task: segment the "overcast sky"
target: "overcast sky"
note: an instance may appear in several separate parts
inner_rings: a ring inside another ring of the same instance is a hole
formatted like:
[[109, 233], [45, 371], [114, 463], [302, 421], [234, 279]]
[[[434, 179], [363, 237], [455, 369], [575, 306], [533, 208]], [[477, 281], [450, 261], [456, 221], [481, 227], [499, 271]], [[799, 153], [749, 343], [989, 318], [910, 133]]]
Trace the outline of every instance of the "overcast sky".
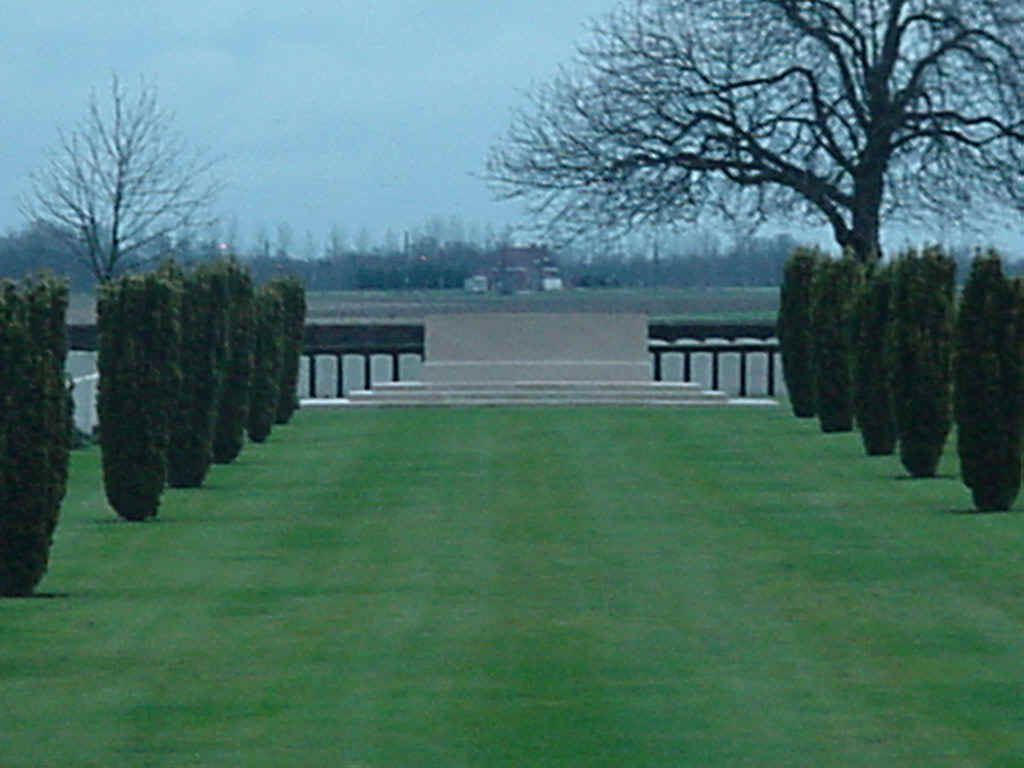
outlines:
[[217, 205], [226, 222], [234, 218], [242, 241], [251, 241], [261, 228], [273, 238], [281, 222], [288, 223], [298, 246], [310, 235], [319, 244], [336, 225], [353, 241], [364, 226], [376, 243], [390, 227], [395, 234], [420, 229], [430, 217], [459, 217], [469, 227], [501, 226], [519, 220], [515, 206], [496, 203], [479, 177], [489, 148], [502, 134], [531, 84], [549, 79], [586, 38], [586, 22], [615, 8], [615, 0], [287, 0], [181, 0], [159, 3], [124, 0], [0, 0], [0, 51], [5, 63], [0, 93], [0, 232], [23, 226], [16, 199], [27, 190], [27, 178], [56, 143], [58, 126], [73, 128], [84, 114], [91, 90], [105, 97], [113, 72], [134, 89], [142, 76], [156, 85], [160, 104], [174, 113], [177, 126], [189, 142], [223, 158], [220, 169], [228, 184]]

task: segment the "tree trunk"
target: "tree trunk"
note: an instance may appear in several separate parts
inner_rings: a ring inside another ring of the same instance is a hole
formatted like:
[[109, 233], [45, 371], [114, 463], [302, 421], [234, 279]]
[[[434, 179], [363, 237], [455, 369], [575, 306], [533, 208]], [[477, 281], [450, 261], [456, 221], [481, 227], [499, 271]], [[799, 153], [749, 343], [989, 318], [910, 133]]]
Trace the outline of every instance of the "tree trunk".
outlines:
[[883, 174], [880, 169], [886, 164], [881, 163], [872, 163], [870, 169], [857, 175], [854, 186], [854, 197], [852, 215], [852, 227], [850, 231], [848, 247], [852, 249], [855, 258], [865, 265], [876, 261], [881, 257], [880, 234], [880, 212], [883, 189]]

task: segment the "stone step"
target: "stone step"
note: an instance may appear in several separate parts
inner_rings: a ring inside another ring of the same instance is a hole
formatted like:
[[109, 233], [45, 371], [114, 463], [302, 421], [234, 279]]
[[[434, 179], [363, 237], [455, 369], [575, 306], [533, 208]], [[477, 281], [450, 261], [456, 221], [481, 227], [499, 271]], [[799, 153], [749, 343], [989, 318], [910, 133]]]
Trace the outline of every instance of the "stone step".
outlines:
[[641, 400], [637, 399], [625, 400], [605, 399], [599, 400], [576, 398], [565, 398], [554, 400], [542, 398], [524, 399], [512, 401], [501, 398], [481, 398], [469, 400], [442, 398], [434, 400], [410, 401], [350, 401], [347, 407], [362, 408], [467, 407], [697, 407], [722, 407], [732, 404], [727, 400], [693, 400], [689, 401], [671, 400]]
[[554, 405], [654, 405], [723, 404], [730, 400], [724, 392], [700, 389], [697, 385], [677, 383], [579, 382], [517, 382], [498, 385], [469, 384], [460, 385], [448, 384], [441, 386], [432, 383], [413, 382], [380, 384], [372, 390], [352, 390], [346, 399], [353, 405]]
[[422, 392], [426, 391], [453, 392], [485, 392], [490, 393], [523, 392], [582, 392], [587, 393], [652, 392], [663, 393], [670, 396], [681, 394], [705, 391], [700, 385], [694, 382], [660, 382], [555, 381], [475, 382], [437, 382], [409, 381], [407, 382], [380, 382], [374, 384], [372, 392]]
[[470, 396], [462, 395], [440, 394], [426, 395], [419, 397], [369, 397], [351, 393], [347, 399], [352, 404], [383, 405], [397, 404], [416, 405], [444, 404], [453, 405], [460, 404], [471, 405], [481, 403], [493, 404], [498, 403], [513, 405], [520, 404], [526, 405], [547, 404], [555, 405], [564, 404], [624, 405], [629, 404], [661, 404], [665, 405], [716, 404], [726, 403], [731, 399], [726, 396], [697, 396], [689, 398], [664, 398], [653, 396], [592, 396], [566, 395], [560, 396], [526, 395], [515, 397], [480, 394]]
[[325, 408], [381, 408], [448, 407], [668, 407], [674, 408], [707, 407], [775, 407], [778, 401], [768, 398], [658, 398], [602, 398], [574, 397], [552, 398], [539, 397], [514, 399], [480, 396], [472, 398], [458, 398], [438, 396], [434, 398], [409, 399], [339, 398], [325, 398], [305, 399], [301, 401], [302, 408], [318, 409]]

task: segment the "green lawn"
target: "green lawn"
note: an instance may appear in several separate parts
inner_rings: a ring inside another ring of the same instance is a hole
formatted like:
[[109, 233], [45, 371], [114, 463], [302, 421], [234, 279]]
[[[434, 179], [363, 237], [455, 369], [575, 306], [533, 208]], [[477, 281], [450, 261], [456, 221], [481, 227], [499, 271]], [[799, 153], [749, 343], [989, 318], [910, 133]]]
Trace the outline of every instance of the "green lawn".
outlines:
[[203, 491], [168, 491], [157, 522], [119, 523], [102, 501], [96, 448], [74, 454], [72, 481], [42, 592], [54, 598], [0, 601], [0, 764], [6, 768], [53, 766], [886, 766], [1024, 765], [1024, 516], [964, 514], [970, 499], [957, 478], [951, 443], [938, 480], [905, 480], [895, 457], [863, 458], [857, 435], [824, 435], [780, 409], [699, 410], [529, 409], [301, 412], [263, 446], [249, 445], [235, 465], [215, 468]]
[[[577, 312], [637, 312], [647, 314], [653, 321], [683, 323], [754, 323], [774, 324], [778, 310], [779, 288], [772, 287], [633, 288], [599, 288], [503, 295], [494, 293], [472, 294], [459, 289], [434, 290], [358, 291], [308, 291], [307, 296], [307, 323], [422, 323], [427, 314], [475, 311], [542, 312], [572, 311]], [[90, 293], [75, 293], [69, 298], [68, 323], [87, 324], [95, 323], [95, 296]]]
[[307, 323], [328, 322], [422, 322], [427, 314], [474, 311], [542, 312], [640, 312], [659, 322], [696, 323], [775, 323], [778, 307], [779, 287], [713, 287], [691, 288], [649, 287], [645, 288], [594, 288], [501, 295], [493, 293], [473, 294], [457, 289], [400, 291], [312, 291], [307, 294]]

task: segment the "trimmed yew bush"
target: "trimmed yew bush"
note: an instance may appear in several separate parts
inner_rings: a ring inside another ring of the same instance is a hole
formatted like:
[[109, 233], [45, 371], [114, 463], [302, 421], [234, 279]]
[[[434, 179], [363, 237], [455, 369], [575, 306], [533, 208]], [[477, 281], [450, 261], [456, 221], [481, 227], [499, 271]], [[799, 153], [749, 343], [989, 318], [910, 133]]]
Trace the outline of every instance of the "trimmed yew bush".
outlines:
[[224, 379], [216, 417], [213, 445], [213, 462], [221, 464], [231, 463], [238, 456], [244, 445], [249, 409], [249, 392], [253, 361], [252, 354], [254, 311], [254, 289], [249, 271], [233, 260], [219, 267], [224, 271], [228, 290], [228, 340]]
[[783, 362], [783, 373], [792, 409], [795, 416], [803, 418], [816, 416], [815, 373], [813, 361], [813, 332], [811, 320], [812, 286], [817, 266], [828, 258], [819, 248], [797, 248], [785, 264], [782, 283], [780, 287], [780, 306], [777, 321], [777, 330]]
[[861, 273], [859, 263], [849, 255], [840, 259], [821, 261], [817, 268], [812, 286], [812, 303], [811, 316], [813, 335], [814, 386], [816, 395], [816, 408], [821, 430], [827, 433], [853, 430], [852, 340], [851, 331], [853, 310]]
[[0, 411], [0, 596], [23, 596], [31, 594], [47, 570], [50, 548], [66, 487], [71, 440], [72, 406], [64, 370], [67, 347], [65, 320], [68, 298], [67, 283], [50, 278], [36, 279], [20, 288], [10, 281], [0, 285]]
[[227, 353], [229, 295], [227, 272], [215, 266], [203, 266], [182, 277], [181, 332], [181, 353], [180, 364], [182, 380], [172, 421], [168, 457], [168, 484], [173, 487], [198, 487], [202, 485], [213, 459], [213, 444], [216, 415], [220, 399]]
[[48, 463], [51, 473], [47, 489], [52, 517], [49, 524], [49, 534], [55, 529], [61, 502], [65, 496], [73, 431], [73, 401], [70, 382], [65, 373], [65, 362], [68, 352], [66, 316], [69, 299], [69, 289], [66, 280], [50, 277], [42, 277], [26, 282], [23, 293], [28, 303], [28, 321], [30, 334], [40, 350], [38, 364], [40, 369], [37, 389], [44, 403], [45, 423], [40, 426], [40, 434], [44, 435], [48, 451]]
[[954, 413], [957, 426], [957, 444], [963, 481], [971, 490], [974, 504], [979, 511], [1007, 511], [1019, 493], [1021, 482], [1022, 428], [1024, 424], [1024, 399], [1022, 395], [1022, 318], [1021, 287], [1005, 277], [1001, 257], [993, 251], [974, 258], [961, 297], [955, 330], [954, 387]]
[[290, 419], [299, 405], [296, 393], [299, 370], [300, 357], [303, 349], [306, 308], [305, 289], [301, 281], [295, 278], [280, 278], [269, 283], [281, 297], [284, 325], [281, 378], [278, 404], [275, 419], [277, 424], [286, 424]]
[[901, 461], [913, 477], [931, 477], [935, 474], [952, 421], [951, 380], [955, 263], [951, 256], [935, 245], [919, 253], [912, 249], [900, 254], [893, 266], [893, 292], [887, 351], [891, 393]]
[[280, 394], [281, 374], [283, 363], [284, 335], [283, 306], [279, 292], [270, 284], [262, 287], [256, 294], [254, 308], [253, 365], [250, 382], [247, 433], [254, 442], [263, 442], [270, 435], [276, 417]]
[[871, 268], [858, 294], [854, 313], [853, 340], [854, 347], [853, 368], [853, 396], [855, 420], [860, 432], [865, 452], [869, 455], [886, 455], [894, 453], [896, 442], [896, 426], [893, 414], [886, 362], [885, 347], [890, 313], [892, 286], [892, 268], [879, 266], [876, 262]]
[[180, 331], [179, 326], [180, 288], [176, 280], [161, 274], [127, 275], [100, 287], [97, 310], [99, 340], [98, 369], [100, 374], [97, 405], [104, 485], [108, 501], [120, 517], [133, 521], [141, 521], [156, 515], [166, 480], [169, 422], [176, 405], [181, 379], [179, 364]]

